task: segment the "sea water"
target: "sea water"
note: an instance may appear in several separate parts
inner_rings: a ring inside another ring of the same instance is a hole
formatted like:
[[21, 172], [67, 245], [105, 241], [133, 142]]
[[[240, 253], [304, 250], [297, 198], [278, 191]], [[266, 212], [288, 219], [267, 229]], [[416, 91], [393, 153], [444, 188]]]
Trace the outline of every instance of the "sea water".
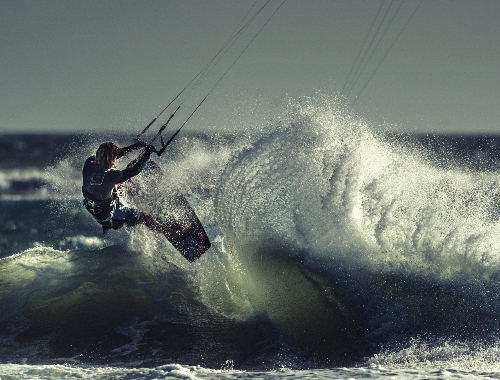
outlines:
[[165, 239], [140, 226], [104, 234], [83, 207], [81, 200], [81, 167], [102, 140], [113, 139], [123, 145], [134, 141], [127, 135], [1, 135], [0, 140], [0, 379], [83, 378], [95, 379], [134, 378], [218, 379], [223, 378], [500, 378], [499, 335], [500, 192], [497, 173], [500, 163], [500, 138], [495, 136], [427, 136], [387, 133], [348, 113], [333, 99], [309, 99], [293, 103], [266, 124], [239, 126], [238, 133], [181, 134], [168, 152], [156, 161], [163, 174], [138, 176], [121, 197], [124, 202], [153, 214], [159, 212], [172, 193], [185, 193], [206, 228], [213, 245], [196, 263], [189, 264]]

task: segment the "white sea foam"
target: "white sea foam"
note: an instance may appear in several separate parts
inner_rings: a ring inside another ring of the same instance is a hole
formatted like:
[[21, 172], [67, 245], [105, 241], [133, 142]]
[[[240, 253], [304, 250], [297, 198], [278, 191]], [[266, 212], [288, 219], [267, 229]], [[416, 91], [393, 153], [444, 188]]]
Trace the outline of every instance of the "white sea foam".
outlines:
[[[205, 137], [179, 137], [170, 154], [157, 160], [165, 175], [146, 185], [145, 198], [123, 198], [132, 205], [153, 212], [170, 192], [186, 192], [215, 244], [195, 264], [188, 264], [166, 240], [141, 226], [110, 232], [115, 240], [135, 253], [142, 266], [139, 275], [133, 278], [135, 268], [114, 249], [100, 253], [89, 262], [99, 262], [106, 274], [109, 267], [116, 269], [115, 285], [128, 286], [120, 280], [125, 276], [132, 276], [132, 295], [140, 285], [147, 291], [154, 287], [164, 299], [183, 299], [176, 305], [185, 315], [196, 315], [198, 302], [217, 315], [243, 322], [260, 315], [283, 327], [307, 347], [352, 347], [352, 341], [339, 337], [342, 331], [357, 332], [373, 347], [391, 346], [360, 361], [363, 367], [322, 371], [246, 373], [235, 371], [219, 371], [177, 365], [145, 369], [53, 366], [54, 375], [48, 367], [29, 366], [23, 368], [0, 366], [0, 371], [49, 371], [50, 376], [79, 376], [108, 378], [124, 376], [200, 378], [291, 377], [303, 378], [383, 376], [404, 377], [476, 376], [476, 369], [498, 374], [496, 340], [500, 310], [498, 301], [499, 247], [498, 181], [492, 173], [431, 164], [423, 155], [374, 132], [367, 123], [344, 111], [334, 99], [308, 99], [292, 105], [260, 131], [258, 137], [248, 136], [241, 140], [215, 142]], [[28, 195], [11, 192], [16, 181], [38, 181], [46, 183], [47, 194], [33, 195], [44, 199], [73, 200], [80, 197], [80, 170], [64, 160], [49, 168], [0, 171], [0, 197], [27, 199]], [[41, 246], [25, 252], [20, 259], [32, 261], [18, 267], [27, 276], [60, 261], [60, 274], [70, 265], [63, 250], [97, 251], [110, 243], [99, 235], [93, 237], [80, 231], [49, 244], [60, 251]], [[145, 326], [114, 326], [130, 338], [132, 343], [119, 346], [124, 354], [131, 354], [140, 345]], [[87, 291], [90, 283], [99, 280], [92, 271], [86, 272], [85, 252], [74, 257], [81, 273], [70, 279]], [[73, 205], [59, 210], [62, 221], [78, 212]], [[465, 341], [485, 338], [494, 343], [471, 347]], [[423, 335], [437, 336], [443, 343], [411, 340]], [[278, 366], [296, 362], [285, 358]], [[183, 281], [175, 285], [176, 278], [181, 272]], [[166, 285], [174, 283], [175, 293]], [[23, 297], [23, 287], [17, 288]]]
[[6, 169], [0, 170], [0, 199], [22, 201], [22, 200], [75, 199], [80, 196], [81, 181], [80, 174], [76, 169], [70, 166], [68, 162], [63, 160], [53, 167], [41, 168]]

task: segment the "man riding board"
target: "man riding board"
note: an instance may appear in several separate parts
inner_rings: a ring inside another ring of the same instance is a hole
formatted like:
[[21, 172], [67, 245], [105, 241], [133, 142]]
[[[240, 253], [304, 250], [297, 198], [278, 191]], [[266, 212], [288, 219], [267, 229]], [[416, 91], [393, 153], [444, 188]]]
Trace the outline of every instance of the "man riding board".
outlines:
[[[103, 228], [103, 233], [112, 228], [116, 230], [125, 225], [131, 227], [139, 223], [158, 233], [167, 234], [171, 233], [168, 228], [160, 223], [153, 217], [145, 213], [126, 206], [119, 200], [117, 186], [140, 173], [149, 159], [151, 154], [156, 151], [155, 147], [140, 141], [132, 145], [122, 148], [111, 142], [105, 142], [100, 145], [95, 154], [87, 159], [82, 170], [83, 180], [82, 192], [84, 198], [83, 202], [85, 207]], [[115, 168], [115, 161], [133, 151], [141, 148], [145, 148], [144, 152], [136, 159], [129, 163], [123, 171]]]

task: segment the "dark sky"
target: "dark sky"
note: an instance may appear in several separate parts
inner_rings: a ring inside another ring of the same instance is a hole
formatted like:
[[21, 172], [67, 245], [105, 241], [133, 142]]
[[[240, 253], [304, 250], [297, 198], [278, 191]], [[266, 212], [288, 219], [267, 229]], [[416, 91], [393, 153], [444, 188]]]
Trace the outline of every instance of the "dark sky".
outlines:
[[[0, 132], [85, 131], [137, 131], [142, 129], [201, 69], [213, 57], [253, 4], [265, 4], [262, 0], [122, 0], [1, 0], [0, 43], [1, 54], [0, 79]], [[399, 131], [475, 133], [498, 133], [500, 129], [500, 0], [423, 0], [419, 7], [420, 0], [395, 0], [391, 9], [399, 11], [390, 24], [387, 32], [350, 97], [351, 102], [359, 89], [366, 85], [353, 107], [356, 113], [376, 125], [384, 123]], [[344, 86], [383, 0], [285, 0], [284, 4], [217, 87], [190, 122], [189, 129], [205, 128], [238, 129], [279, 112], [287, 98], [298, 99], [319, 93], [333, 98]], [[282, 0], [272, 0], [261, 16], [268, 17]]]

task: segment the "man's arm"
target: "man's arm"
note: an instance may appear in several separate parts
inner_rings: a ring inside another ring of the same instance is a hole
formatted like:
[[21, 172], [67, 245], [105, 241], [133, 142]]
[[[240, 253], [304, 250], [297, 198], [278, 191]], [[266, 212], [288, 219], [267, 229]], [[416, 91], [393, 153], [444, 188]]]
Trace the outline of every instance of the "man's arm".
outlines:
[[156, 151], [155, 147], [151, 145], [147, 145], [146, 150], [140, 155], [135, 159], [127, 165], [126, 169], [122, 170], [123, 171], [118, 171], [120, 177], [116, 179], [117, 183], [123, 182], [135, 176], [140, 173], [147, 161], [149, 160], [151, 153]]
[[143, 141], [140, 140], [134, 144], [130, 145], [126, 147], [121, 148], [122, 154], [123, 155], [125, 155], [133, 151], [144, 147], [147, 146], [147, 143]]

